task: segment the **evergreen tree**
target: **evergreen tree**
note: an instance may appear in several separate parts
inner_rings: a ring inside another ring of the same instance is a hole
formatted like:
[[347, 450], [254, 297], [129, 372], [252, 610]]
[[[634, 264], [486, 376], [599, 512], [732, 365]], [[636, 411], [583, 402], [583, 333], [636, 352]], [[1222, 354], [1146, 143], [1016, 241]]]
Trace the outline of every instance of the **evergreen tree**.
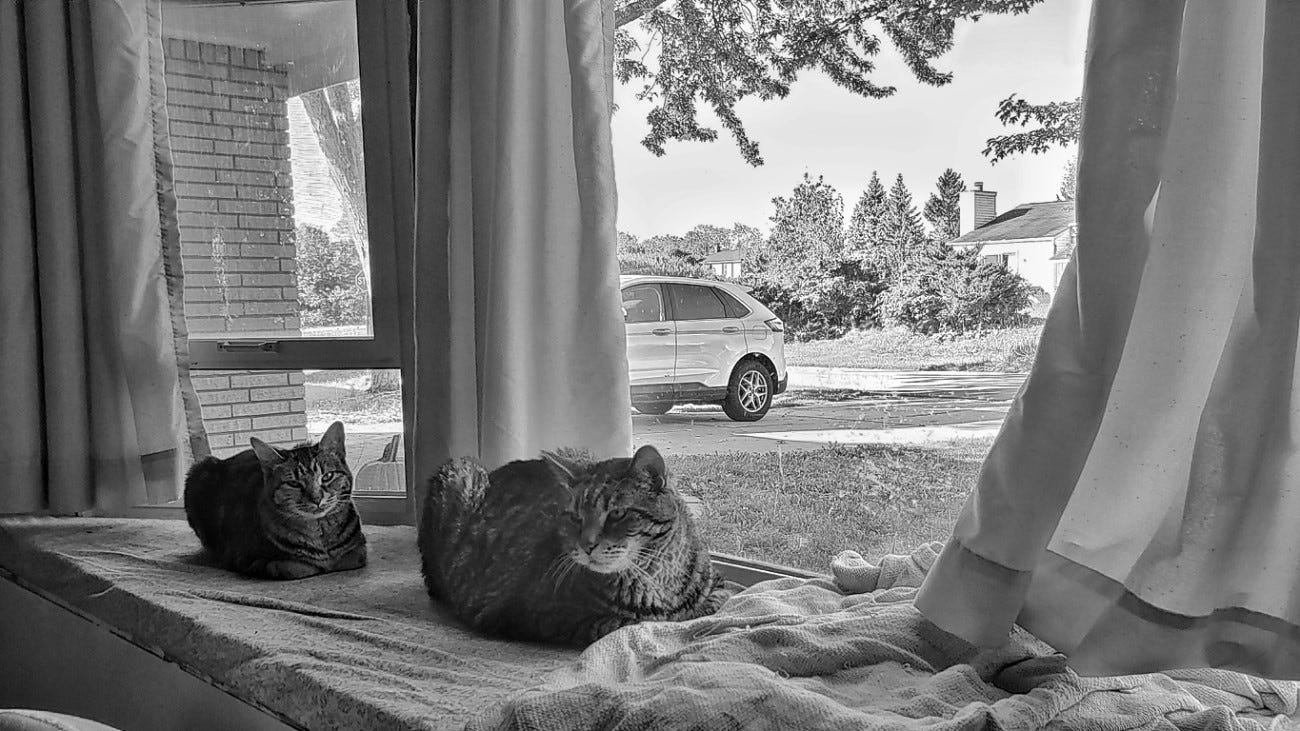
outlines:
[[818, 279], [838, 262], [843, 250], [843, 200], [840, 194], [820, 177], [815, 181], [806, 173], [789, 198], [780, 197], [773, 199], [772, 232], [758, 263], [765, 278], [785, 286], [798, 288]]
[[886, 212], [881, 233], [879, 264], [888, 281], [898, 274], [908, 260], [922, 252], [925, 239], [924, 229], [908, 188], [899, 174], [886, 199]]
[[960, 194], [966, 190], [966, 185], [959, 174], [950, 168], [942, 173], [936, 183], [936, 192], [931, 194], [924, 207], [923, 215], [932, 227], [932, 239], [938, 243], [945, 243], [958, 237], [960, 229]]
[[845, 242], [846, 258], [858, 261], [869, 259], [869, 250], [880, 242], [883, 223], [887, 210], [886, 199], [887, 193], [876, 171], [873, 171], [869, 182], [856, 204], [851, 219]]
[[1070, 157], [1064, 170], [1058, 191], [1057, 200], [1064, 201], [1074, 200], [1076, 191], [1077, 171], [1077, 157]]

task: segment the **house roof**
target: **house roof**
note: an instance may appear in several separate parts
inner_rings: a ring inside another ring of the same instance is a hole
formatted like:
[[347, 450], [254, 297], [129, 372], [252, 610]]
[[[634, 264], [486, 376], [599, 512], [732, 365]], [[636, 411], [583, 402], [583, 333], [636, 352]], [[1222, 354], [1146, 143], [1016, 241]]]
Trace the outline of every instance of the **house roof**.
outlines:
[[741, 252], [737, 249], [725, 249], [709, 255], [703, 259], [703, 263], [708, 264], [717, 263], [736, 262], [741, 260]]
[[952, 240], [950, 244], [978, 244], [1007, 240], [1046, 238], [1056, 236], [1074, 223], [1074, 201], [1053, 201], [1022, 204], [998, 216], [987, 223]]

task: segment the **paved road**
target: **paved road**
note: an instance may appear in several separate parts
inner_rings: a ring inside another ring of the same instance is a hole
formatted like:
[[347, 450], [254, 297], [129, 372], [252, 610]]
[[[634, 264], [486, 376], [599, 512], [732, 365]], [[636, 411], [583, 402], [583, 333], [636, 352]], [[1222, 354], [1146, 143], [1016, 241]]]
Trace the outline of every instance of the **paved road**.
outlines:
[[804, 369], [791, 369], [791, 391], [780, 397], [766, 417], [758, 422], [743, 423], [729, 420], [718, 407], [684, 406], [661, 416], [634, 415], [633, 428], [637, 444], [650, 443], [674, 454], [697, 454], [724, 451], [769, 451], [777, 449], [815, 448], [828, 443], [920, 443], [994, 435], [1025, 376], [1018, 374], [953, 373], [891, 373], [873, 372], [839, 373], [833, 383], [864, 386], [868, 388], [829, 388], [823, 374]]
[[[716, 406], [681, 406], [662, 416], [633, 414], [633, 428], [636, 445], [650, 443], [671, 454], [696, 454], [729, 451], [762, 451], [816, 448], [828, 443], [920, 443], [994, 435], [1025, 375], [1019, 374], [944, 372], [893, 372], [821, 368], [790, 368], [791, 390], [778, 398], [768, 415], [758, 422], [733, 422]], [[400, 433], [401, 424], [351, 425], [348, 432], [349, 462], [357, 466], [376, 458], [392, 434]]]

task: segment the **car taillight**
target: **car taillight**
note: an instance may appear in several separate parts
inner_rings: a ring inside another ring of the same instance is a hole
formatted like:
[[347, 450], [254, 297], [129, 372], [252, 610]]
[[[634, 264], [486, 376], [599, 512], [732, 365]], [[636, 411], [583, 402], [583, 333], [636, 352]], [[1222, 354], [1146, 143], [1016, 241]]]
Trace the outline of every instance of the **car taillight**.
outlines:
[[764, 322], [772, 332], [784, 332], [784, 323], [778, 318], [773, 318]]

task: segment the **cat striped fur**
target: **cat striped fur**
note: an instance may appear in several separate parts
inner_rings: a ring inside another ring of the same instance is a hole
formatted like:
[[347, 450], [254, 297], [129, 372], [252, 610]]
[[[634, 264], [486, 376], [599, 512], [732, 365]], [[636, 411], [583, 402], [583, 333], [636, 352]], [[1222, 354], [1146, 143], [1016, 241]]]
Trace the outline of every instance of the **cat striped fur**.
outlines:
[[583, 452], [544, 453], [541, 459], [514, 461], [489, 473], [471, 459], [449, 460], [429, 481], [417, 537], [428, 593], [476, 631], [499, 637], [583, 646], [624, 625], [651, 620], [683, 620], [713, 614], [732, 593], [714, 569], [697, 528], [685, 504], [671, 484], [659, 452], [647, 444], [632, 457], [597, 461]]
[[253, 437], [251, 448], [225, 459], [210, 457], [196, 463], [186, 477], [184, 501], [187, 520], [202, 544], [223, 568], [251, 576], [278, 579], [297, 579], [326, 572], [360, 568], [366, 564], [366, 540], [351, 496], [352, 476], [346, 462], [343, 424], [335, 421], [316, 444], [307, 443], [291, 449], [279, 450]]

